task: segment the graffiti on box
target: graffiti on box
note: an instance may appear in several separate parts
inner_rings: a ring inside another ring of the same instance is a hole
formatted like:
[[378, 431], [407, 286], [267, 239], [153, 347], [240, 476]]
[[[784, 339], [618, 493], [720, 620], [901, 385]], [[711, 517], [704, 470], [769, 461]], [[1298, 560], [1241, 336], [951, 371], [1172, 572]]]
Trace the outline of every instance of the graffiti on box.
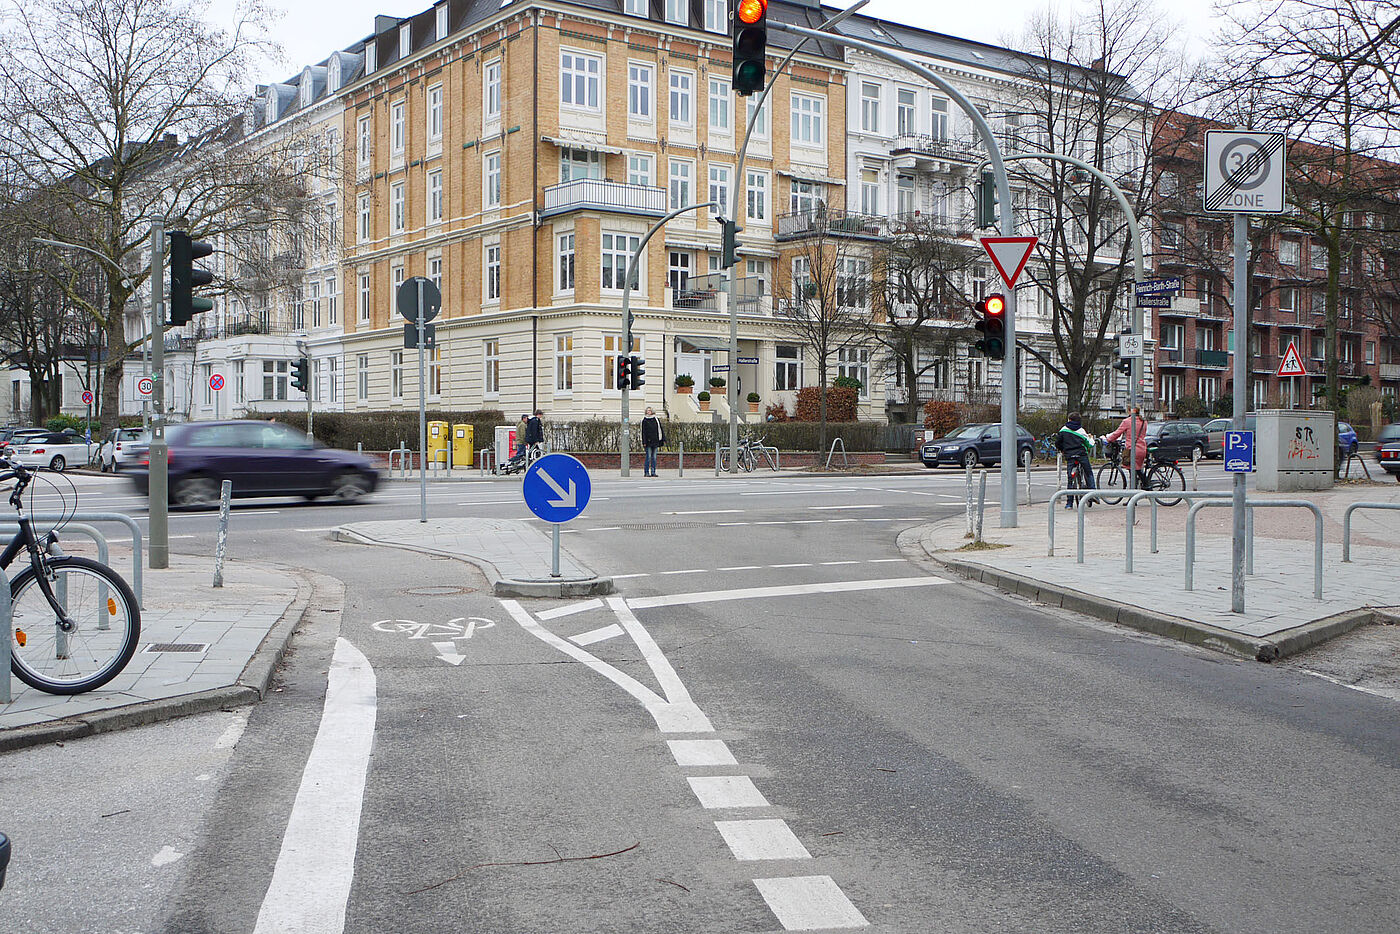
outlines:
[[1321, 458], [1321, 448], [1312, 428], [1307, 426], [1298, 426], [1294, 432], [1294, 436], [1286, 458], [1291, 462], [1301, 460], [1306, 461]]

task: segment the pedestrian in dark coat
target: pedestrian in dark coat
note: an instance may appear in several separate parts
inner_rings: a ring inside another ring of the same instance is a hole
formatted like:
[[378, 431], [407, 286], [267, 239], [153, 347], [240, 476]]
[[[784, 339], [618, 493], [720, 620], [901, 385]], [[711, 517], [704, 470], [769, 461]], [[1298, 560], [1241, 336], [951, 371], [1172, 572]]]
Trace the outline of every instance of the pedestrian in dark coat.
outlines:
[[645, 450], [644, 476], [657, 477], [657, 451], [665, 442], [664, 430], [660, 419], [656, 416], [652, 407], [648, 406], [641, 423], [642, 442]]

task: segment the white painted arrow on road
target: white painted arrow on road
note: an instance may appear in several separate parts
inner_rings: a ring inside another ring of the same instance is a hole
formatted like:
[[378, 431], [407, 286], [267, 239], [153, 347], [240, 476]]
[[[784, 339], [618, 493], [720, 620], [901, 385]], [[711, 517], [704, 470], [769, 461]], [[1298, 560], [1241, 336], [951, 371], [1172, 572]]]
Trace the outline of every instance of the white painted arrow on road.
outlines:
[[440, 659], [454, 666], [459, 666], [464, 660], [466, 656], [455, 652], [455, 642], [447, 641], [449, 642], [433, 642], [432, 645], [437, 652]]
[[548, 505], [558, 508], [574, 508], [577, 504], [576, 485], [574, 479], [569, 479], [567, 493], [545, 469], [539, 469], [538, 474], [544, 481], [561, 499], [549, 501]]

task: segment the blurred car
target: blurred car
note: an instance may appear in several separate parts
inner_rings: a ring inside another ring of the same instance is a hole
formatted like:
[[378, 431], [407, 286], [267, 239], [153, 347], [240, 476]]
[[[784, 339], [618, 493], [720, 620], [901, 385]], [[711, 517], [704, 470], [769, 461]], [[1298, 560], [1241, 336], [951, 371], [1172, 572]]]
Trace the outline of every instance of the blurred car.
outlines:
[[1400, 423], [1391, 423], [1381, 427], [1376, 437], [1376, 460], [1383, 461], [1382, 453], [1387, 446], [1400, 445]]
[[1359, 441], [1357, 433], [1349, 423], [1337, 421], [1338, 447], [1339, 451], [1345, 456], [1354, 454], [1358, 451]]
[[1202, 426], [1207, 436], [1206, 457], [1219, 458], [1223, 457], [1224, 439], [1224, 433], [1232, 428], [1233, 423], [1231, 418], [1216, 418], [1207, 422]]
[[1202, 424], [1193, 421], [1173, 420], [1148, 423], [1146, 431], [1147, 443], [1150, 447], [1155, 447], [1157, 456], [1164, 460], [1179, 461], [1189, 461], [1196, 457], [1204, 457], [1208, 447], [1208, 434]]
[[112, 430], [98, 448], [97, 461], [102, 472], [115, 472], [135, 464], [140, 456], [145, 456], [146, 446], [144, 439], [144, 428], [118, 428]]
[[[172, 425], [166, 429], [169, 501], [176, 506], [206, 507], [218, 504], [222, 480], [230, 480], [234, 498], [293, 495], [313, 500], [325, 496], [343, 503], [354, 503], [377, 488], [381, 476], [370, 460], [356, 453], [327, 448], [290, 426], [272, 422], [242, 420], [215, 422], [194, 422]], [[149, 455], [131, 472], [134, 485], [139, 494], [149, 493]]]
[[[964, 466], [991, 465], [1001, 462], [1001, 426], [996, 423], [976, 423], [963, 426], [943, 437], [926, 442], [920, 447], [920, 458], [925, 467], [934, 468], [943, 465]], [[1033, 457], [1034, 436], [1019, 424], [1017, 430], [1017, 448], [1018, 464], [1029, 464]]]
[[45, 432], [38, 435], [30, 434], [17, 436], [8, 455], [9, 459], [29, 467], [43, 467], [56, 471], [62, 471], [70, 465], [84, 466], [88, 463], [92, 450], [92, 445], [84, 441], [82, 437], [64, 432]]

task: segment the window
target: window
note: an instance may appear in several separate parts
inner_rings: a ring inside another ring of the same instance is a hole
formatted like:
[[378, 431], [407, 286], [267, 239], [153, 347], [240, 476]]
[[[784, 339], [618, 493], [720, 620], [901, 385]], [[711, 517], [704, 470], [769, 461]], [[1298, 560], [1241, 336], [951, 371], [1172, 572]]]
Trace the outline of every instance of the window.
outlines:
[[486, 64], [483, 74], [483, 110], [486, 121], [497, 119], [501, 116], [502, 100], [502, 89], [501, 85], [502, 63], [498, 60]]
[[558, 252], [558, 267], [557, 290], [561, 292], [573, 292], [575, 285], [575, 235], [571, 232], [557, 236]]
[[369, 392], [369, 354], [361, 353], [356, 356], [356, 389], [358, 402], [368, 400]]
[[442, 348], [440, 344], [427, 351], [426, 355], [427, 371], [426, 375], [427, 379], [428, 396], [441, 396], [442, 376]]
[[900, 174], [896, 178], [897, 213], [901, 215], [912, 215], [915, 211], [915, 180], [913, 176]]
[[483, 342], [483, 391], [485, 396], [490, 398], [499, 396], [500, 386], [500, 343], [498, 339], [488, 339]]
[[1291, 266], [1297, 266], [1298, 262], [1300, 245], [1298, 240], [1282, 239], [1279, 241], [1278, 256], [1278, 260], [1280, 264]]
[[448, 16], [449, 8], [447, 3], [445, 1], [435, 9], [435, 40], [441, 40], [447, 37], [448, 30]]
[[645, 17], [648, 16], [648, 5], [647, 0], [625, 0], [625, 12], [629, 14], [641, 16]]
[[766, 101], [762, 108], [758, 107], [756, 100], [757, 95], [751, 95], [746, 98], [747, 118], [752, 124], [752, 138], [764, 138], [768, 136], [769, 115], [770, 109]]
[[1208, 404], [1213, 404], [1219, 397], [1220, 386], [1219, 377], [1198, 377], [1197, 384], [1197, 395], [1204, 402]]
[[793, 258], [791, 283], [793, 300], [799, 302], [813, 296], [814, 287], [810, 272], [810, 261], [805, 255]]
[[692, 96], [693, 76], [687, 72], [671, 70], [669, 80], [670, 93], [669, 100], [670, 104], [669, 115], [671, 122], [685, 126], [692, 125]]
[[402, 155], [405, 147], [405, 107], [402, 100], [391, 103], [391, 152], [396, 155]]
[[560, 334], [555, 337], [555, 393], [571, 393], [573, 388], [573, 338], [571, 333]]
[[1311, 242], [1310, 247], [1311, 269], [1318, 271], [1327, 270], [1327, 253], [1325, 248], [1321, 243], [1315, 242]]
[[719, 212], [728, 212], [731, 204], [729, 199], [731, 170], [729, 166], [710, 164], [709, 169], [709, 200], [713, 201], [718, 206], [715, 210]]
[[598, 111], [600, 107], [601, 57], [565, 51], [561, 53], [561, 88], [560, 95], [561, 103], [574, 108]]
[[411, 54], [412, 48], [411, 23], [403, 23], [399, 29], [399, 59], [407, 58]]
[[325, 279], [324, 287], [327, 303], [327, 323], [332, 326], [339, 324], [338, 313], [338, 283], [335, 275]]
[[[620, 392], [621, 388], [617, 383], [617, 361], [624, 353], [621, 349], [624, 343], [623, 336], [619, 334], [604, 334], [603, 339], [603, 369], [604, 377], [603, 386], [605, 391], [614, 392]], [[628, 353], [639, 355], [644, 354], [642, 337], [634, 334], [632, 340], [632, 345]]]
[[358, 310], [358, 319], [361, 324], [370, 322], [371, 300], [371, 276], [367, 273], [360, 273], [358, 277], [358, 289], [359, 293]]
[[1314, 334], [1311, 340], [1310, 357], [1315, 360], [1322, 360], [1325, 356], [1325, 335]]
[[912, 135], [917, 134], [916, 91], [902, 88], [897, 90], [897, 135]]
[[670, 251], [669, 255], [668, 272], [668, 284], [674, 292], [686, 291], [691, 273], [692, 259], [691, 253], [683, 251]]
[[760, 259], [746, 259], [746, 277], [753, 280], [749, 295], [753, 297], [761, 297], [767, 294], [767, 261]]
[[371, 196], [368, 192], [359, 194], [357, 200], [358, 222], [357, 232], [359, 243], [370, 241], [372, 235]]
[[691, 189], [692, 163], [688, 161], [672, 159], [669, 165], [669, 176], [670, 210], [676, 210], [691, 203], [690, 193]]
[[1184, 239], [1185, 227], [1183, 223], [1177, 222], [1168, 222], [1163, 225], [1161, 233], [1161, 245], [1164, 250], [1180, 250]]
[[364, 48], [365, 68], [365, 74], [369, 74], [377, 70], [377, 47], [373, 39], [365, 44]]
[[650, 65], [630, 62], [628, 66], [628, 109], [629, 117], [639, 120], [651, 121], [653, 114], [652, 108], [653, 92], [653, 70]]
[[747, 218], [754, 221], [766, 221], [768, 217], [767, 209], [769, 175], [765, 172], [748, 170], [746, 176]]
[[846, 308], [865, 308], [868, 291], [868, 264], [863, 260], [849, 257], [842, 259], [838, 268], [837, 283], [837, 305]]
[[727, 133], [731, 131], [730, 103], [731, 99], [731, 85], [729, 81], [712, 77], [709, 82], [709, 122], [711, 129]]
[[950, 138], [950, 125], [949, 102], [946, 98], [934, 97], [931, 103], [931, 135], [934, 140], [945, 141]]
[[[604, 233], [601, 238], [602, 242], [601, 270], [602, 276], [602, 288], [621, 290], [624, 286], [624, 280], [628, 262], [640, 244], [640, 237], [633, 235]], [[641, 262], [632, 283], [632, 288], [636, 289], [641, 276]]]
[[814, 212], [824, 205], [824, 190], [822, 184], [794, 178], [791, 183], [791, 213], [798, 214], [808, 214]]
[[799, 346], [778, 344], [775, 348], [775, 371], [774, 390], [779, 391], [796, 390], [800, 388], [801, 352]]
[[308, 303], [310, 308], [311, 327], [322, 327], [322, 305], [321, 301], [320, 282], [314, 281], [309, 284], [309, 294]]
[[240, 404], [246, 402], [245, 374], [245, 364], [243, 360], [234, 361], [234, 375], [233, 382], [235, 401]]
[[372, 115], [366, 114], [358, 118], [357, 125], [357, 149], [359, 165], [364, 166], [370, 164], [372, 153]]
[[876, 215], [880, 214], [879, 205], [879, 175], [878, 170], [866, 168], [861, 170], [860, 192], [862, 213], [869, 215]]
[[861, 383], [859, 394], [862, 398], [868, 398], [870, 385], [869, 372], [869, 361], [870, 353], [868, 348], [847, 346], [839, 349], [838, 354], [838, 376], [857, 379]]
[[688, 24], [688, 0], [665, 0], [664, 16], [667, 22], [683, 25]]
[[1179, 324], [1162, 326], [1161, 331], [1161, 349], [1179, 351], [1184, 347], [1184, 326]]
[[200, 367], [200, 380], [203, 385], [203, 404], [207, 406], [212, 405], [214, 400], [213, 390], [210, 384], [210, 380], [213, 374], [212, 364], [202, 364]]
[[1278, 290], [1278, 310], [1281, 314], [1292, 315], [1296, 315], [1297, 311], [1297, 289], [1285, 287]]
[[288, 397], [288, 383], [289, 365], [288, 361], [263, 360], [263, 400], [287, 401]]
[[723, 34], [729, 32], [728, 13], [728, 5], [726, 0], [705, 0], [704, 9], [704, 29], [708, 31]]
[[427, 132], [429, 141], [441, 141], [443, 133], [443, 90], [442, 85], [438, 84], [427, 89]]
[[395, 400], [402, 400], [404, 393], [405, 370], [404, 363], [404, 352], [400, 350], [391, 352], [391, 365], [390, 369], [391, 381], [391, 397]]
[[793, 142], [801, 145], [816, 146], [824, 145], [823, 123], [824, 99], [800, 94], [792, 94], [792, 126], [791, 133]]
[[871, 82], [861, 82], [861, 129], [866, 132], [875, 133], [880, 132], [881, 85]]
[[1365, 341], [1365, 363], [1369, 365], [1376, 363], [1375, 357], [1376, 345], [1374, 341]]
[[443, 174], [441, 169], [428, 172], [427, 180], [428, 223], [442, 222], [443, 217], [443, 195], [442, 182]]
[[653, 164], [652, 157], [647, 154], [634, 154], [628, 154], [628, 184], [648, 186], [653, 185]]
[[392, 321], [393, 315], [396, 310], [396, 299], [399, 289], [405, 281], [405, 268], [401, 263], [391, 268], [390, 310], [389, 317]]
[[340, 401], [338, 358], [332, 357], [326, 359], [327, 379], [327, 401], [333, 404]]
[[498, 302], [501, 295], [501, 248], [499, 244], [485, 246], [484, 295], [485, 302]]
[[390, 203], [391, 209], [391, 232], [400, 233], [404, 231], [406, 224], [405, 183], [397, 182], [391, 185]]
[[602, 179], [602, 167], [600, 154], [592, 151], [565, 148], [561, 152], [561, 158], [560, 179], [561, 183], [579, 179]]
[[441, 295], [443, 274], [443, 261], [441, 256], [434, 256], [428, 259], [428, 273], [427, 277], [439, 291], [439, 295]]
[[484, 183], [484, 206], [488, 208], [499, 207], [501, 203], [501, 156], [499, 151], [485, 154], [483, 171]]

